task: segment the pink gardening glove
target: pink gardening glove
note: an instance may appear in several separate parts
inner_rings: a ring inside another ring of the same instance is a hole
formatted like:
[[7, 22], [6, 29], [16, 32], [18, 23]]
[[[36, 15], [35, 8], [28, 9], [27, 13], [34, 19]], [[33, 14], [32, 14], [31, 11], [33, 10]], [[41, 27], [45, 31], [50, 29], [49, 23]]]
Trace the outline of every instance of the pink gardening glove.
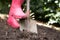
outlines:
[[19, 7], [15, 8], [11, 8], [9, 13], [10, 17], [11, 15], [15, 18], [22, 19], [22, 17], [26, 17], [26, 14], [22, 11], [23, 10]]
[[16, 19], [13, 18], [15, 17], [10, 16], [7, 21], [8, 25], [9, 25], [14, 28], [19, 28], [20, 27], [20, 23], [19, 25]]
[[17, 18], [20, 19], [18, 18], [22, 19], [22, 17], [26, 17], [26, 15], [23, 11], [21, 7], [24, 1], [25, 0], [12, 0], [11, 9], [10, 7], [9, 15], [11, 15], [15, 18]]
[[26, 14], [24, 13], [21, 7], [22, 3], [23, 5], [24, 0], [12, 0], [12, 2], [9, 13], [9, 17], [7, 21], [7, 22], [11, 27], [15, 28], [19, 28], [20, 25], [19, 24], [16, 19], [19, 18], [17, 19], [27, 18], [29, 15], [29, 11], [26, 12]]
[[19, 19], [23, 18], [21, 17], [25, 15], [22, 10], [21, 7], [22, 3], [23, 5], [24, 0], [12, 0], [12, 2], [9, 13], [9, 17], [7, 21], [8, 25], [9, 25], [14, 28], [19, 28], [20, 25], [19, 24], [16, 19], [17, 18], [21, 18]]

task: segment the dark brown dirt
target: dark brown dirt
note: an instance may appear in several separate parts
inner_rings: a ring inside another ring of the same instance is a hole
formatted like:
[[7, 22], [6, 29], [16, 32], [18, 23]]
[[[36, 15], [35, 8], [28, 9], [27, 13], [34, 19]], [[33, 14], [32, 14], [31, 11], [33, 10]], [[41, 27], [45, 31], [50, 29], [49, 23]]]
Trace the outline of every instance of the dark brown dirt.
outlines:
[[15, 29], [11, 28], [8, 24], [7, 26], [6, 20], [4, 20], [0, 19], [0, 40], [60, 40], [60, 32], [53, 29], [47, 28], [43, 26], [39, 26], [37, 25], [38, 30], [38, 34], [32, 33], [25, 31], [20, 31], [19, 29]]

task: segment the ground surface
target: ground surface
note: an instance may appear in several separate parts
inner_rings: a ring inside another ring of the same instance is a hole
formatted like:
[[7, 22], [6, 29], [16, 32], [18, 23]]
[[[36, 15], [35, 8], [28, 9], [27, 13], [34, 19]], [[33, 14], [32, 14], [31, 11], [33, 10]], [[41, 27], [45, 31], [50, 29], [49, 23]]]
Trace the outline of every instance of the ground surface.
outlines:
[[37, 26], [38, 30], [38, 34], [32, 33], [30, 33], [26, 31], [20, 31], [19, 29], [15, 29], [11, 28], [8, 24], [7, 26], [6, 20], [4, 20], [0, 19], [0, 40], [60, 40], [60, 32], [53, 29], [47, 28], [43, 26], [38, 26], [37, 24], [38, 28]]

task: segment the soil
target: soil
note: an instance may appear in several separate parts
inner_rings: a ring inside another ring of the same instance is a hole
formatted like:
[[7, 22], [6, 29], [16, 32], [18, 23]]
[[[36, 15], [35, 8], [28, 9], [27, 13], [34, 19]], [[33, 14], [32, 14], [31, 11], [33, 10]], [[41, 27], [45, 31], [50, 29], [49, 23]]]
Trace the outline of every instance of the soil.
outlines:
[[0, 19], [0, 40], [60, 40], [60, 31], [54, 30], [55, 29], [45, 28], [47, 27], [37, 25], [38, 33], [37, 34], [28, 32], [26, 31], [20, 31], [19, 29], [15, 29], [11, 28], [8, 24], [7, 26], [6, 20], [4, 20]]

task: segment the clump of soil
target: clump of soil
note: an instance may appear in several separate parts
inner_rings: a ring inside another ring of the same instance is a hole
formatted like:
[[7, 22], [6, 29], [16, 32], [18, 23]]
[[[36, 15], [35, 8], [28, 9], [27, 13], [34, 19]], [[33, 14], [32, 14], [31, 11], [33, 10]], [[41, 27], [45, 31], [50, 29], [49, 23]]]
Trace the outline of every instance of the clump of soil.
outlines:
[[6, 22], [6, 20], [0, 19], [0, 40], [60, 40], [60, 32], [53, 29], [48, 28], [41, 26], [37, 25], [38, 30], [38, 34], [32, 33], [25, 31], [21, 31], [18, 29], [14, 29], [9, 26]]

